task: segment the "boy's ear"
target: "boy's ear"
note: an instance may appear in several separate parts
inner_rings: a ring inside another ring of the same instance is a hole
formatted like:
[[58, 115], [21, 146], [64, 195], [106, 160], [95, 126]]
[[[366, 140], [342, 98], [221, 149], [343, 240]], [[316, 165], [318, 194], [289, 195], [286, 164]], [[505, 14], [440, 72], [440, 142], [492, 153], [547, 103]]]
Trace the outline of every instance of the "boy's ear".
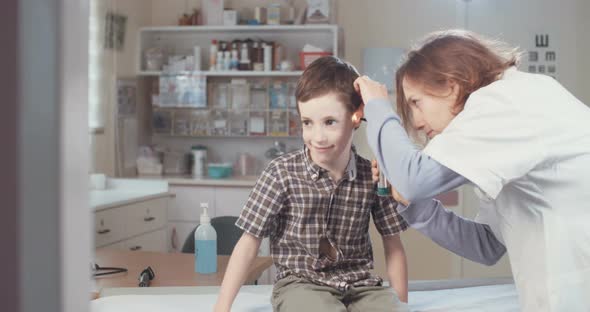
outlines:
[[354, 128], [357, 129], [360, 125], [364, 116], [364, 112], [363, 111], [364, 105], [361, 105], [352, 115], [352, 120]]

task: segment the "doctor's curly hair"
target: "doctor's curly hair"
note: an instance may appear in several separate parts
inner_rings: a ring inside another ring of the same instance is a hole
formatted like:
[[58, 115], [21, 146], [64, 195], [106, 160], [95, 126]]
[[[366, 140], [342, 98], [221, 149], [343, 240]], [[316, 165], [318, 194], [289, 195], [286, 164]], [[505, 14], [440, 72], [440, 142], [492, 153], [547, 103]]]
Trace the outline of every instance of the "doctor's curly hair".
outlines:
[[431, 33], [418, 45], [410, 50], [397, 70], [395, 79], [397, 110], [403, 122], [404, 128], [410, 133], [415, 134], [412, 124], [412, 119], [410, 107], [403, 90], [403, 80], [407, 79], [422, 86], [427, 93], [436, 96], [446, 96], [451, 82], [459, 87], [457, 102], [453, 113], [458, 114], [463, 108], [471, 93], [501, 78], [504, 71], [510, 67], [518, 64], [522, 53], [517, 48], [511, 47], [501, 41], [485, 38], [473, 32], [462, 30], [445, 30]]

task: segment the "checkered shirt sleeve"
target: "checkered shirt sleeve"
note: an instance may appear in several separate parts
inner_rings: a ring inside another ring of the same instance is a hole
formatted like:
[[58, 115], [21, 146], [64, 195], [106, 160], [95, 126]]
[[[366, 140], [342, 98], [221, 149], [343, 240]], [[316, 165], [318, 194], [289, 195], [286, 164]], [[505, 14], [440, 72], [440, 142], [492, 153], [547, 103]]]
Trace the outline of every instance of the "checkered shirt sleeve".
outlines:
[[251, 192], [238, 220], [236, 222], [236, 226], [248, 233], [258, 238], [263, 238], [268, 236], [276, 230], [276, 226], [278, 222], [277, 217], [283, 205], [285, 194], [284, 187], [279, 178], [276, 164], [272, 161], [260, 176]]
[[390, 196], [377, 196], [376, 204], [371, 211], [376, 228], [381, 235], [384, 236], [396, 235], [406, 230], [409, 226], [402, 216], [398, 213], [397, 208], [398, 203]]

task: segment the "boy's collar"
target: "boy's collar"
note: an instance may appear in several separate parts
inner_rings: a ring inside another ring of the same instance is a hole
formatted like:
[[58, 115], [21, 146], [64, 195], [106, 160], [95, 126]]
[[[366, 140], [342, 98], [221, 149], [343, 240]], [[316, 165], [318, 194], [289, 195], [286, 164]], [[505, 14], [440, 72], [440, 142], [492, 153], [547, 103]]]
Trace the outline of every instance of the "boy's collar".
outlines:
[[[315, 181], [320, 178], [322, 171], [327, 171], [312, 161], [309, 155], [309, 150], [305, 144], [303, 148], [304, 160], [306, 169], [309, 173], [313, 181]], [[352, 144], [350, 158], [344, 173], [347, 177], [349, 181], [353, 181], [357, 175], [356, 156], [357, 156], [356, 152], [356, 148]]]

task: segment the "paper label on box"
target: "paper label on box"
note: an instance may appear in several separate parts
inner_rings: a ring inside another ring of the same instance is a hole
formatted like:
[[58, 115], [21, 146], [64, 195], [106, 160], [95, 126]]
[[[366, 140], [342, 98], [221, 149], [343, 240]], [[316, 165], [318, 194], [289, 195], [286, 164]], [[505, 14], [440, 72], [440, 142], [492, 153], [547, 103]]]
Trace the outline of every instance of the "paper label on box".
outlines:
[[253, 133], [264, 133], [264, 118], [258, 117], [252, 117], [250, 121], [250, 132]]
[[214, 123], [214, 127], [217, 128], [225, 128], [227, 123], [226, 124], [226, 120], [215, 120]]

